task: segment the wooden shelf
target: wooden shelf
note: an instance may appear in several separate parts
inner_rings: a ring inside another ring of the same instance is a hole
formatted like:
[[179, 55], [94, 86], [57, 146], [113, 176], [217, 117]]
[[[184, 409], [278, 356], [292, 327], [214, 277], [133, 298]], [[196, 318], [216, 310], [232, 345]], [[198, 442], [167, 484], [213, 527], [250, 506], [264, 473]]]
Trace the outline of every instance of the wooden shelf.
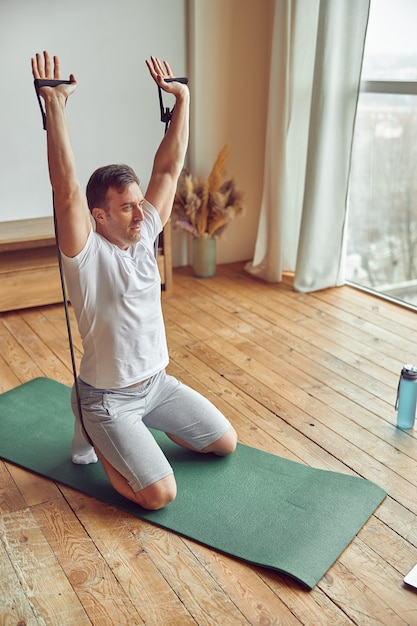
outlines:
[[45, 217], [41, 218], [36, 218], [25, 220], [2, 222], [0, 228], [0, 252], [30, 248], [37, 248], [51, 246], [55, 245], [54, 225], [52, 217]]
[[[0, 229], [0, 312], [56, 303], [63, 300], [53, 222], [53, 217], [45, 217], [26, 220], [3, 222]], [[158, 243], [158, 267], [160, 272], [162, 288], [168, 291], [172, 286], [172, 266], [171, 225], [169, 221], [160, 236]]]
[[54, 246], [9, 251], [0, 253], [0, 311], [7, 311], [61, 302], [63, 299], [55, 244]]
[[57, 253], [55, 242], [54, 227], [52, 217], [25, 220], [2, 222], [0, 232], [0, 311], [6, 311], [62, 302], [63, 298], [59, 273]]

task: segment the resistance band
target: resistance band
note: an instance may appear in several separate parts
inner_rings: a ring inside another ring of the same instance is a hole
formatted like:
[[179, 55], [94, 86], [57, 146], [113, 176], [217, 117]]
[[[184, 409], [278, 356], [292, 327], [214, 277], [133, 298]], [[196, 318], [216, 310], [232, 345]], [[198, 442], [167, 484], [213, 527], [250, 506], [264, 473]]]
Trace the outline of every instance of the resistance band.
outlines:
[[[57, 220], [55, 206], [54, 192], [52, 191], [53, 214], [56, 245], [57, 254], [65, 314], [72, 367], [77, 407], [83, 433], [89, 444], [93, 446], [93, 443], [84, 425], [79, 390], [74, 350], [68, 304], [64, 275], [63, 270], [62, 258], [60, 250]], [[67, 80], [35, 79], [34, 84], [42, 116], [43, 124], [43, 129], [46, 130], [46, 114], [43, 108], [39, 90], [43, 87], [55, 87], [61, 84], [71, 84], [71, 81]]]
[[[74, 381], [74, 386], [76, 397], [77, 407], [83, 431], [88, 443], [93, 446], [94, 445], [85, 428], [82, 413], [77, 374], [71, 326], [66, 289], [63, 268], [62, 259], [60, 250], [56, 212], [55, 207], [54, 194], [52, 191], [53, 210], [56, 245], [60, 277], [65, 313], [70, 352]], [[46, 130], [46, 115], [40, 95], [40, 89], [43, 87], [55, 87], [61, 84], [71, 84], [71, 80], [49, 79], [35, 79], [34, 84], [41, 112], [43, 124], [43, 129]], [[158, 85], [159, 98], [161, 117], [161, 121], [165, 123], [165, 133], [166, 133], [172, 117], [173, 109], [165, 108], [163, 104], [162, 93], [162, 88]], [[164, 80], [167, 82], [179, 82], [185, 84], [189, 83], [187, 77], [180, 77], [178, 78], [168, 78]]]

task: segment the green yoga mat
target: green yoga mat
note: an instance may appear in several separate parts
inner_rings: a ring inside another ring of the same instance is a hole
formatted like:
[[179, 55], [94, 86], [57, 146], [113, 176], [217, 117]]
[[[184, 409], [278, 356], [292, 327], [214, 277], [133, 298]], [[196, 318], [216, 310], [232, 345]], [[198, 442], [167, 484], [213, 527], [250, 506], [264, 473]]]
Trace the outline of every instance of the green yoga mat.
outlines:
[[0, 395], [0, 457], [15, 464], [69, 486], [132, 514], [237, 558], [285, 573], [312, 589], [354, 537], [386, 495], [380, 487], [366, 480], [338, 473], [314, 469], [241, 444], [233, 455], [223, 458], [189, 452], [173, 444], [164, 434], [153, 432], [174, 469], [178, 487], [177, 499], [161, 511], [146, 511], [117, 494], [110, 485], [99, 463], [87, 466], [73, 465], [70, 459], [69, 450], [73, 425], [69, 387], [47, 378], [38, 378]]

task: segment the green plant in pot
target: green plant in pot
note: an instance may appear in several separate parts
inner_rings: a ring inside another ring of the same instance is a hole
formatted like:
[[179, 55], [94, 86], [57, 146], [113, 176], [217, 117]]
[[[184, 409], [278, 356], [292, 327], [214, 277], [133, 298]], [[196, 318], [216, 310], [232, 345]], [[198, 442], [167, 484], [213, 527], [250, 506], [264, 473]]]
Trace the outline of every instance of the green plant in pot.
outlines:
[[243, 193], [237, 190], [234, 179], [225, 177], [225, 166], [229, 153], [230, 145], [226, 144], [219, 152], [209, 176], [205, 179], [193, 175], [186, 170], [181, 173], [173, 206], [173, 214], [176, 226], [191, 234], [193, 238], [192, 245], [192, 263], [194, 275], [198, 277], [213, 277], [216, 273], [216, 238], [220, 236], [231, 221], [236, 217], [244, 213]]

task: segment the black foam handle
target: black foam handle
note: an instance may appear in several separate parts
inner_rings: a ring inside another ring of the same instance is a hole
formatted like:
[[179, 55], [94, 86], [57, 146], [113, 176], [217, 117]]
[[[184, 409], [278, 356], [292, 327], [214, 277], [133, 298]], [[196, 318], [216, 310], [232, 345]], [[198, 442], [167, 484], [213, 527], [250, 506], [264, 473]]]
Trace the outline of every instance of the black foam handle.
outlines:
[[35, 88], [37, 92], [43, 87], [55, 87], [61, 84], [71, 84], [71, 80], [51, 79], [35, 79], [34, 82]]
[[188, 84], [188, 78], [186, 77], [175, 77], [171, 78], [165, 78], [164, 80], [169, 83], [172, 82], [178, 82], [184, 84]]

